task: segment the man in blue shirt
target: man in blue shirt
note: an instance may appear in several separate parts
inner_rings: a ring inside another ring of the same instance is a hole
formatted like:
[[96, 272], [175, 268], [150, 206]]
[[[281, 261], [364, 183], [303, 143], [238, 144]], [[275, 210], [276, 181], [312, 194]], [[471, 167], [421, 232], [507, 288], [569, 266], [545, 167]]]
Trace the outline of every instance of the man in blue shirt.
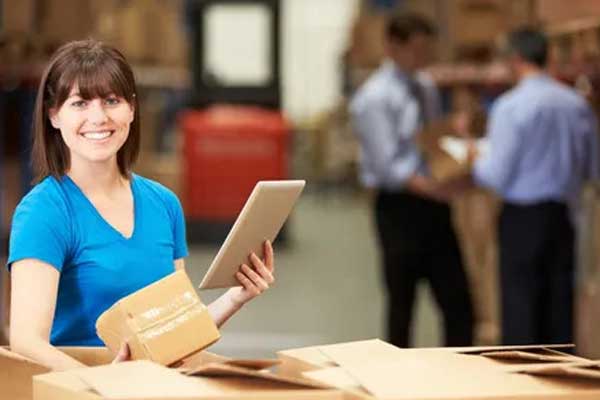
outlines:
[[355, 130], [361, 143], [361, 179], [365, 187], [376, 190], [375, 217], [379, 241], [383, 254], [384, 275], [388, 291], [388, 329], [390, 342], [401, 347], [409, 347], [410, 330], [416, 285], [420, 279], [427, 279], [442, 313], [445, 331], [445, 344], [449, 346], [466, 346], [472, 343], [473, 313], [467, 282], [448, 207], [428, 178], [428, 169], [414, 139], [426, 123], [440, 116], [439, 95], [430, 78], [419, 70], [427, 64], [435, 28], [428, 21], [418, 15], [399, 15], [391, 18], [387, 25], [386, 46], [389, 59], [379, 68], [357, 92], [350, 105]]
[[506, 344], [569, 343], [573, 342], [574, 234], [572, 220], [576, 215], [578, 201], [583, 183], [599, 176], [597, 122], [593, 112], [584, 99], [573, 90], [544, 74], [548, 47], [546, 37], [539, 31], [523, 27], [508, 36], [508, 63], [518, 82], [516, 86], [497, 100], [492, 108], [487, 133], [490, 143], [490, 151], [475, 160], [472, 176], [448, 184], [447, 189], [452, 190], [471, 181], [478, 185], [492, 189], [503, 199], [504, 204], [500, 215], [498, 232], [500, 264], [502, 343]]

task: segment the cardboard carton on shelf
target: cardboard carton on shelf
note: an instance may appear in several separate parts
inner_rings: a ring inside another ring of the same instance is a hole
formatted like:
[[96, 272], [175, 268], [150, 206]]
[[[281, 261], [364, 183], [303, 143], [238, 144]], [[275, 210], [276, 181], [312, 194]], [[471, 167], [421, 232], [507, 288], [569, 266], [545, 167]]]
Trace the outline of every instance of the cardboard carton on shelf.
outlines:
[[220, 338], [220, 334], [209, 313], [207, 308], [200, 300], [185, 271], [180, 270], [164, 278], [121, 299], [99, 317], [96, 323], [97, 334], [116, 355], [123, 341], [128, 343], [133, 360], [148, 359], [163, 365], [170, 365], [209, 346]]

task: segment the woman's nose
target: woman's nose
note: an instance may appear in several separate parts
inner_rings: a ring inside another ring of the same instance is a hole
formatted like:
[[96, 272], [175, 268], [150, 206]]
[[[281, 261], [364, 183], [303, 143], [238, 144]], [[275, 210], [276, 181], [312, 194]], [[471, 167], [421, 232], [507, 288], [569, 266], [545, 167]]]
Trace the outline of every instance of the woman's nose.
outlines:
[[95, 125], [101, 125], [107, 122], [108, 118], [107, 114], [104, 108], [102, 103], [98, 100], [92, 101], [88, 110], [88, 120]]

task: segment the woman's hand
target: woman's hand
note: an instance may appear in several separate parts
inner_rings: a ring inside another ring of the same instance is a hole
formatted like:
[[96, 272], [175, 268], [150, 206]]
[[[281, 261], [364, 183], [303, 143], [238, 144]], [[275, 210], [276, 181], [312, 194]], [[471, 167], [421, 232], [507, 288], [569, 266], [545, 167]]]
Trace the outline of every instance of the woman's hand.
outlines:
[[241, 287], [235, 287], [230, 289], [208, 306], [208, 311], [216, 325], [220, 327], [247, 302], [261, 294], [271, 286], [275, 280], [273, 275], [274, 269], [274, 259], [272, 246], [268, 240], [264, 244], [264, 260], [260, 260], [255, 254], [251, 254], [249, 258], [252, 266], [242, 265], [236, 275]]
[[123, 342], [116, 356], [112, 362], [112, 364], [114, 364], [131, 360], [130, 350], [128, 345], [127, 342]]
[[230, 289], [227, 293], [235, 307], [239, 308], [249, 301], [258, 296], [268, 289], [275, 281], [274, 274], [274, 256], [272, 247], [270, 241], [265, 241], [264, 246], [264, 261], [253, 253], [250, 256], [252, 267], [246, 264], [242, 265], [235, 275], [242, 287], [237, 287]]

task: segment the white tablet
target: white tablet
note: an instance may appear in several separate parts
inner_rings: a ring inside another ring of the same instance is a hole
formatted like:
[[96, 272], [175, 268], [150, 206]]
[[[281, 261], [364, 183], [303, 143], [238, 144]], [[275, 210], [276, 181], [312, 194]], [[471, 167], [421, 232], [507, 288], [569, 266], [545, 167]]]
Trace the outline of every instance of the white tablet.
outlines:
[[287, 181], [259, 181], [254, 188], [207, 272], [199, 286], [200, 289], [220, 288], [241, 286], [235, 276], [241, 265], [245, 263], [251, 266], [248, 255], [253, 252], [260, 258], [264, 257], [263, 243], [267, 240], [273, 242], [294, 206], [305, 185], [305, 180], [289, 180]]

